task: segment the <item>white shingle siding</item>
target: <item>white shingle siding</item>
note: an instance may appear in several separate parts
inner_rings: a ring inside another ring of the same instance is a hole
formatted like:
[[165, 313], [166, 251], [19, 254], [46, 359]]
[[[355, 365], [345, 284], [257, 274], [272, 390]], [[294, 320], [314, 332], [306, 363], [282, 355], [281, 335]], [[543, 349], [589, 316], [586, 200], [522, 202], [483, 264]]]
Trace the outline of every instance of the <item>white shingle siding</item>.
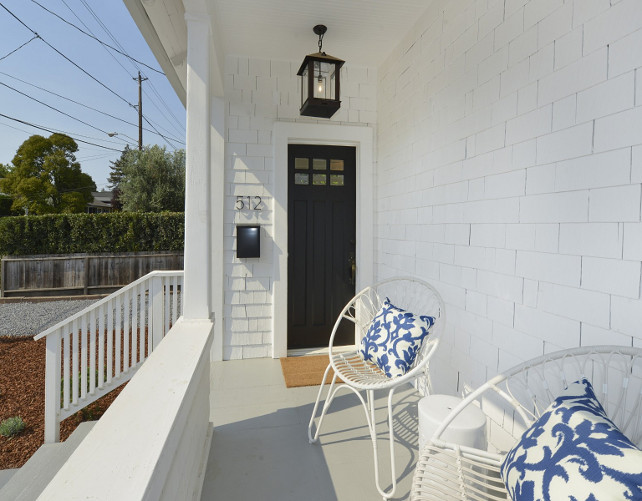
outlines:
[[[275, 120], [314, 122], [318, 120], [299, 117], [300, 102], [299, 79], [296, 75], [300, 62], [275, 61], [232, 56], [225, 61], [226, 138], [224, 240], [225, 279], [224, 336], [224, 358], [229, 359], [271, 356], [273, 336], [272, 327], [273, 295], [273, 204], [272, 191], [275, 182], [284, 183], [288, 180], [274, 180], [273, 144], [272, 131]], [[331, 122], [375, 125], [377, 118], [376, 90], [377, 86], [376, 70], [354, 67], [348, 62], [342, 69], [341, 107]], [[235, 251], [236, 224], [261, 224], [261, 259], [237, 259]], [[261, 211], [235, 210], [236, 196], [261, 196]], [[391, 245], [388, 252], [394, 253], [401, 251], [400, 247]]]
[[[515, 362], [558, 348], [601, 343], [642, 345], [642, 301], [640, 291], [642, 248], [642, 45], [642, 4], [637, 0], [514, 0], [479, 2], [438, 0], [412, 30], [417, 36], [401, 42], [379, 70], [376, 258], [379, 277], [408, 272], [434, 281], [448, 303], [450, 325], [443, 349], [454, 370], [459, 370], [459, 382], [474, 385]], [[404, 228], [395, 245], [382, 245], [391, 224]]]

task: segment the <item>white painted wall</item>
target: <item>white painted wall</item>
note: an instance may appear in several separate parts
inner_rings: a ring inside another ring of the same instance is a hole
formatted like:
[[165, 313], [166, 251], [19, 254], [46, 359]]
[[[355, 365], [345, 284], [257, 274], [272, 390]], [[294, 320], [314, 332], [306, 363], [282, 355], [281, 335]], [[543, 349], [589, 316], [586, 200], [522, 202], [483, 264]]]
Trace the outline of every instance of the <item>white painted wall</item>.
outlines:
[[379, 278], [395, 274], [412, 274], [435, 282], [447, 302], [449, 325], [444, 341], [439, 382], [450, 392], [466, 383], [476, 385], [518, 361], [561, 348], [606, 343], [642, 346], [642, 301], [640, 297], [642, 148], [642, 5], [639, 0], [436, 0], [378, 72], [378, 160], [376, 176], [376, 272]]
[[[376, 105], [376, 71], [345, 64], [341, 73], [341, 108], [330, 120], [299, 117], [300, 102], [299, 79], [296, 74], [301, 62], [273, 61], [231, 56], [226, 59], [225, 76], [226, 136], [225, 151], [224, 254], [224, 330], [223, 359], [233, 359], [272, 356], [274, 281], [280, 279], [274, 276], [274, 263], [278, 258], [273, 249], [274, 227], [274, 183], [287, 183], [286, 179], [275, 179], [273, 126], [276, 121], [349, 125], [375, 125], [377, 120]], [[236, 224], [261, 223], [261, 259], [236, 259]], [[261, 211], [235, 209], [236, 196], [261, 196]]]

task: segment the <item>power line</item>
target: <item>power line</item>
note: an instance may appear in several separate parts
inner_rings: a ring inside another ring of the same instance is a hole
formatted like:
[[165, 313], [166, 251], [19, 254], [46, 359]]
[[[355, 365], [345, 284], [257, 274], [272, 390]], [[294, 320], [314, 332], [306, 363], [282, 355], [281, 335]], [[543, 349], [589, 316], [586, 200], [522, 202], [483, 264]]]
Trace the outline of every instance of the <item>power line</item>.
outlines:
[[[76, 19], [84, 26], [89, 33], [94, 34], [90, 28], [84, 22], [67, 3], [65, 0], [61, 0], [62, 2]], [[117, 57], [110, 51], [105, 47], [101, 45], [101, 46], [105, 51], [130, 77], [132, 76], [129, 72]]]
[[[158, 111], [173, 129], [175, 131], [170, 134], [178, 133], [180, 135], [184, 135], [185, 131], [180, 129], [172, 122], [161, 108], [157, 105], [149, 94], [143, 89], [144, 94], [149, 98], [150, 102]], [[159, 100], [165, 109], [166, 109], [171, 113], [167, 104], [163, 101], [161, 97], [158, 97]], [[153, 85], [150, 80], [149, 84], [150, 88], [153, 88]], [[153, 89], [156, 94], [159, 93]], [[174, 119], [173, 115], [171, 115]]]
[[3, 117], [13, 121], [27, 125], [31, 127], [51, 133], [63, 133], [78, 142], [80, 142], [105, 149], [114, 151], [121, 152], [122, 150], [117, 149], [79, 139], [73, 135], [69, 133], [57, 131], [25, 121], [0, 113], [0, 117]]
[[172, 133], [153, 120], [149, 119], [149, 122], [154, 125], [157, 129], [164, 131], [167, 136], [173, 141], [180, 142], [178, 143], [184, 144], [186, 143], [182, 140], [177, 140], [173, 137], [171, 135]]
[[[40, 90], [70, 102], [114, 119], [137, 128], [137, 124], [126, 120], [88, 105], [62, 95], [37, 85], [4, 72], [0, 71], [0, 75], [3, 75]], [[171, 140], [184, 144], [184, 141], [171, 137]], [[155, 133], [152, 129], [146, 128], [142, 128], [148, 132]], [[124, 134], [121, 134], [135, 142], [136, 140]]]
[[[137, 128], [135, 123], [116, 116], [88, 105], [75, 100], [52, 91], [26, 81], [2, 71], [0, 71], [0, 74], [22, 83], [30, 86], [42, 91], [83, 107], [119, 121]], [[170, 137], [171, 140], [185, 145], [185, 141], [174, 137]], [[135, 138], [119, 132], [118, 134], [124, 136], [134, 142], [136, 142]], [[155, 134], [156, 132], [143, 126], [143, 130]]]
[[[67, 135], [74, 138], [79, 137], [90, 139], [98, 141], [102, 141], [120, 146], [121, 146], [121, 143], [116, 143], [115, 141], [105, 140], [104, 139], [77, 133], [68, 133], [62, 130], [53, 127], [43, 129], [43, 130], [54, 133], [59, 133]], [[14, 129], [22, 132], [28, 134], [32, 134], [32, 132], [11, 125], [0, 121], [0, 125]], [[95, 149], [97, 148], [86, 147], [85, 150], [102, 151]], [[99, 145], [101, 149], [104, 146]], [[28, 124], [30, 122], [24, 122]], [[91, 142], [86, 144], [92, 144]]]
[[96, 160], [110, 157], [114, 154], [112, 153], [98, 153], [100, 154], [95, 154], [83, 157], [77, 157], [77, 160], [81, 162], [86, 161]]
[[[0, 81], [0, 85], [10, 89], [28, 98], [61, 114], [79, 122], [87, 126], [105, 134], [109, 136], [108, 132], [80, 119], [58, 109], [23, 92], [5, 83]], [[127, 141], [123, 140], [123, 142], [127, 144]]]
[[[133, 108], [137, 107], [131, 103], [103, 83], [48, 42], [37, 33], [1, 2], [0, 6], [15, 19], [28, 30], [54, 51], [108, 91]], [[117, 45], [122, 48], [121, 46], [84, 0], [80, 0], [87, 9]], [[156, 134], [162, 138], [172, 147], [176, 150], [176, 146], [165, 135], [161, 134], [155, 126], [145, 117], [142, 118], [150, 125]], [[49, 129], [41, 127], [9, 117], [9, 118], [46, 131], [51, 132]], [[111, 149], [94, 143], [88, 143], [104, 148]], [[88, 142], [80, 140], [78, 141], [87, 143]]]
[[[114, 43], [117, 46], [126, 54], [127, 52], [117, 39], [111, 32], [108, 27], [104, 24], [100, 18], [88, 4], [85, 0], [80, 0], [90, 14], [96, 21], [107, 35]], [[162, 105], [166, 108], [172, 117], [173, 115], [166, 103], [155, 88], [152, 82], [150, 80], [150, 86], [157, 96]], [[145, 95], [150, 98], [150, 101], [155, 108], [160, 112], [170, 124], [171, 122], [160, 109], [148, 93], [144, 91]], [[139, 66], [134, 61], [131, 57], [129, 61], [136, 70], [140, 72], [145, 76], [146, 76]], [[176, 130], [180, 135], [185, 133], [184, 127], [176, 117], [173, 117], [182, 128], [182, 130]]]
[[[92, 8], [84, 0], [80, 0], [83, 5], [88, 12], [94, 19], [105, 33], [126, 56], [127, 52], [114, 36], [109, 29], [96, 14]], [[145, 121], [150, 124], [154, 130], [142, 128], [149, 132], [155, 133], [167, 141], [167, 139], [155, 128], [157, 127], [163, 129], [157, 123], [155, 127], [152, 122], [145, 117]], [[65, 0], [61, 0], [67, 8], [89, 32], [93, 34], [92, 30], [87, 26], [69, 6]], [[160, 95], [151, 81], [149, 81], [150, 86], [157, 96], [162, 105], [173, 115], [171, 111], [163, 99]], [[156, 104], [149, 94], [143, 88], [143, 93], [150, 99], [150, 103], [160, 112], [169, 123], [172, 123], [163, 112]], [[132, 76], [129, 72], [112, 53], [105, 49], [108, 54], [117, 62], [130, 77], [136, 79], [136, 77]], [[134, 58], [127, 58], [134, 68], [140, 72], [141, 68], [136, 63]], [[174, 118], [183, 129], [182, 130], [174, 129], [180, 136], [185, 134], [184, 128], [175, 116]], [[185, 144], [185, 141], [170, 137], [173, 133], [167, 135], [174, 141], [181, 144]], [[168, 140], [168, 144], [172, 144]], [[144, 77], [144, 72], [141, 72]]]
[[95, 40], [104, 46], [134, 61], [139, 64], [143, 65], [149, 69], [158, 73], [164, 75], [164, 72], [150, 66], [143, 62], [139, 61], [131, 56], [112, 46], [101, 40], [92, 34], [88, 33], [69, 21], [52, 11], [45, 7], [41, 4], [35, 0], [30, 0], [34, 3], [49, 13], [82, 33], [87, 36]]
[[11, 11], [0, 1], [0, 6], [5, 10], [21, 24], [30, 31], [38, 38], [49, 47], [57, 53], [62, 57], [73, 65], [92, 79], [111, 93], [129, 105], [129, 106], [134, 107], [134, 105], [129, 102], [124, 98], [88, 72], [57, 49], [43, 38], [36, 32], [28, 26], [18, 17]]
[[177, 149], [175, 145], [166, 137], [158, 131], [150, 121], [144, 116], [143, 115], [143, 119], [155, 130], [157, 134], [161, 137], [175, 150]]
[[37, 38], [39, 37], [37, 36], [33, 36], [32, 38], [15, 49], [5, 55], [6, 56], [0, 57], [0, 61], [5, 59], [25, 46]]
[[[85, 1], [80, 0], [84, 7], [99, 25], [106, 35], [126, 54], [126, 50], [113, 35], [107, 26], [100, 19], [89, 5]], [[136, 79], [136, 77], [131, 75], [122, 63], [109, 51], [104, 46], [103, 48], [131, 78]], [[61, 0], [67, 8], [89, 32], [93, 34], [92, 30], [87, 26], [69, 6], [65, 0]], [[158, 110], [169, 123], [172, 123], [157, 105], [149, 94], [143, 88], [143, 93], [150, 99], [150, 103]], [[150, 86], [157, 95], [159, 100], [163, 106], [169, 110], [169, 108], [156, 89], [152, 82], [149, 81]], [[128, 61], [136, 70], [145, 76], [140, 67], [135, 63], [135, 59], [129, 57]], [[174, 129], [180, 135], [185, 135], [184, 126], [182, 130]], [[151, 130], [143, 127], [143, 130], [158, 134], [158, 130]], [[185, 141], [173, 138], [172, 140], [185, 145]], [[181, 125], [176, 118], [174, 119]], [[170, 136], [175, 133], [169, 133]], [[161, 129], [160, 125], [156, 124]]]

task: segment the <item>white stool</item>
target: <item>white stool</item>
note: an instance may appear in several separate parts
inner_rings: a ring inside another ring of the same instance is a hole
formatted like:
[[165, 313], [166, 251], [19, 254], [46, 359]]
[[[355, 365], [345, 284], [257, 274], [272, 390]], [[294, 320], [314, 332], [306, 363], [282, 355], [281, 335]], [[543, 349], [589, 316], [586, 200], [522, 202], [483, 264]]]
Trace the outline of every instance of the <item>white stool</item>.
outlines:
[[[486, 449], [486, 437], [485, 433], [486, 421], [486, 416], [481, 410], [474, 406], [468, 406], [451, 422], [440, 438], [446, 441], [484, 450]], [[436, 394], [424, 397], [419, 400], [418, 409], [419, 451], [423, 450], [424, 445], [432, 436], [440, 424], [444, 420], [454, 407], [460, 403], [462, 399], [454, 396]]]

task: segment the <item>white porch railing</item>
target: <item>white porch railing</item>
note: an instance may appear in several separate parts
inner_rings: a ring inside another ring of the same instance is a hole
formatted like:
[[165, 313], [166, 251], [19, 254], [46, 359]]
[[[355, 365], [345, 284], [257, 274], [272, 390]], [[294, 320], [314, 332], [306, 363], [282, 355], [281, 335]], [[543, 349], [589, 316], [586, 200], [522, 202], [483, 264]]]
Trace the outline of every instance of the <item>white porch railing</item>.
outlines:
[[183, 271], [155, 271], [146, 275], [37, 335], [34, 339], [46, 338], [45, 443], [60, 441], [60, 422], [93, 402], [130, 379], [182, 314], [182, 302], [179, 297], [183, 287]]

